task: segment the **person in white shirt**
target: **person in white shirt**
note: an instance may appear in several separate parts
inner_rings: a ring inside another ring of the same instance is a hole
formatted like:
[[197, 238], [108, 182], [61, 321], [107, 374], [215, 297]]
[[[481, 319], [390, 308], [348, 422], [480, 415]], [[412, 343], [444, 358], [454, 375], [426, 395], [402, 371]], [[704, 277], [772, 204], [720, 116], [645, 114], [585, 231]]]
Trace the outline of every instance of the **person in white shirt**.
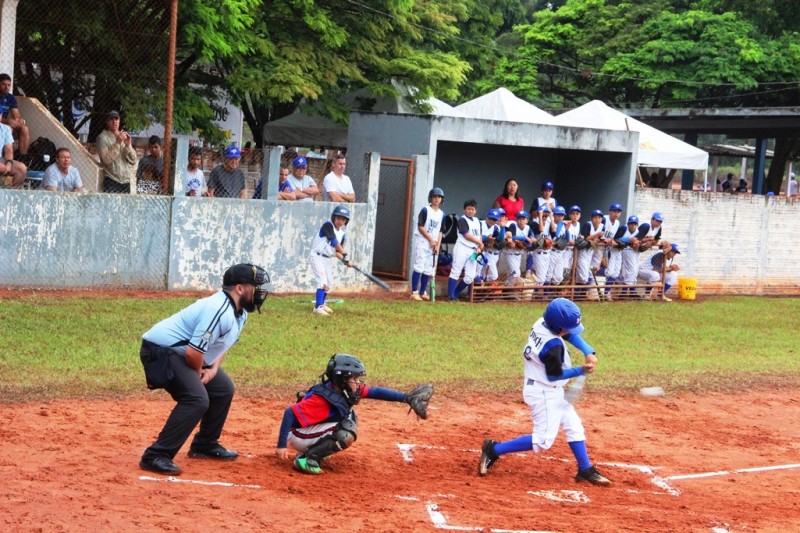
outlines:
[[63, 192], [84, 192], [83, 186], [78, 168], [71, 166], [71, 154], [68, 148], [62, 147], [56, 150], [55, 163], [48, 166], [45, 172], [43, 180], [43, 186], [45, 190]]
[[340, 203], [345, 202], [355, 202], [355, 195], [351, 180], [344, 172], [346, 168], [346, 160], [345, 156], [341, 154], [337, 154], [333, 159], [330, 173], [326, 175], [323, 181], [323, 200]]
[[197, 147], [191, 147], [189, 153], [187, 169], [184, 174], [184, 178], [185, 192], [186, 196], [190, 196], [199, 197], [203, 195], [202, 189], [206, 185], [204, 174], [200, 167], [202, 163], [202, 150]]
[[795, 173], [790, 173], [790, 179], [788, 187], [788, 196], [791, 197], [797, 196], [798, 192], [798, 185]]

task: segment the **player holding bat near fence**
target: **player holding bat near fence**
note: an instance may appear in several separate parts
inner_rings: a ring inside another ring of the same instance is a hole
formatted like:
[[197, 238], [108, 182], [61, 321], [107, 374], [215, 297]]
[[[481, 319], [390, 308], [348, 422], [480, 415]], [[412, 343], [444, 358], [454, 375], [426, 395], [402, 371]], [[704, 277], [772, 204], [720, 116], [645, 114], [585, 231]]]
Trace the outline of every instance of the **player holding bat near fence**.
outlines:
[[309, 257], [309, 262], [315, 277], [316, 284], [315, 307], [312, 313], [322, 316], [329, 316], [334, 311], [324, 303], [331, 288], [333, 280], [332, 273], [332, 258], [341, 259], [348, 267], [352, 267], [352, 263], [347, 258], [347, 254], [343, 246], [346, 239], [345, 230], [350, 218], [350, 209], [343, 205], [338, 205], [333, 210], [330, 221], [326, 221], [320, 228], [314, 238]]
[[[524, 359], [524, 378], [523, 399], [530, 408], [533, 420], [533, 435], [527, 434], [512, 440], [500, 442], [488, 439], [484, 441], [478, 467], [479, 475], [484, 476], [502, 454], [534, 450], [537, 454], [552, 447], [559, 430], [563, 427], [568, 444], [578, 464], [577, 481], [586, 481], [598, 485], [610, 485], [610, 481], [599, 472], [590, 462], [585, 442], [585, 430], [575, 408], [565, 399], [564, 388], [569, 379], [592, 373], [597, 363], [594, 349], [579, 336], [585, 328], [581, 323], [581, 312], [576, 304], [566, 298], [557, 298], [548, 305], [542, 317], [534, 323], [522, 354]], [[567, 346], [568, 342], [583, 352], [585, 358], [583, 366], [573, 367]]]

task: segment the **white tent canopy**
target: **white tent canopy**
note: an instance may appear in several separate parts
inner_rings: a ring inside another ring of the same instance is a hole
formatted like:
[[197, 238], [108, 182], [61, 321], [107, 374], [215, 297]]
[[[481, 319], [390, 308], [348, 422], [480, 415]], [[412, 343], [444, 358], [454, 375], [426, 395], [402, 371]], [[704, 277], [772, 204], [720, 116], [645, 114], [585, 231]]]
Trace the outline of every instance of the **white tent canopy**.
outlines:
[[575, 127], [629, 131], [637, 131], [639, 135], [638, 165], [670, 169], [685, 169], [708, 170], [708, 154], [704, 151], [680, 140], [609, 107], [601, 101], [594, 100], [582, 106], [554, 117], [559, 125]]
[[465, 116], [471, 118], [542, 124], [557, 124], [555, 117], [533, 105], [519, 98], [506, 88], [500, 88], [494, 91], [454, 107]]

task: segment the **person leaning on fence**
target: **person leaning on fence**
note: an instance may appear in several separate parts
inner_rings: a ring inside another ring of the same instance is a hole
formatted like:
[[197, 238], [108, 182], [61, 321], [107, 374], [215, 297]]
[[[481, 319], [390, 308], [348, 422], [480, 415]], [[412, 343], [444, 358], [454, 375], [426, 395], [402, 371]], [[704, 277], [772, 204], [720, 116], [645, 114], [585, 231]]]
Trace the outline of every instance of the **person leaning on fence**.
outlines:
[[[621, 272], [622, 284], [628, 286], [634, 285], [638, 274], [639, 262], [639, 245], [638, 236], [639, 218], [633, 215], [628, 217], [625, 232], [618, 240], [624, 247], [621, 252], [622, 266]], [[621, 293], [631, 297], [631, 289], [626, 289], [627, 293]]]
[[56, 151], [55, 163], [48, 166], [45, 172], [42, 186], [45, 190], [61, 192], [84, 192], [81, 178], [78, 169], [71, 165], [71, 154], [68, 148], [62, 147]]
[[7, 73], [0, 73], [0, 112], [2, 115], [1, 121], [10, 127], [13, 133], [17, 135], [18, 139], [18, 151], [21, 156], [27, 155], [30, 144], [30, 136], [28, 127], [25, 120], [21, 117], [16, 99], [11, 93], [12, 79]]
[[293, 159], [292, 165], [293, 167], [293, 172], [288, 178], [288, 182], [295, 191], [296, 200], [310, 202], [319, 192], [318, 186], [312, 177], [307, 174], [308, 168], [308, 162], [306, 157], [298, 156]]
[[603, 219], [604, 229], [604, 234], [603, 241], [605, 245], [605, 263], [606, 290], [608, 299], [613, 299], [610, 287], [621, 281], [622, 259], [622, 249], [626, 246], [617, 240], [624, 236], [626, 229], [625, 225], [621, 222], [620, 217], [623, 210], [622, 205], [618, 203], [613, 203], [610, 207], [608, 213]]
[[[278, 200], [295, 200], [296, 196], [295, 191], [288, 179], [289, 175], [289, 171], [288, 167], [282, 166], [279, 169]], [[262, 199], [263, 191], [263, 179], [259, 179], [253, 194], [252, 199]]]
[[644, 252], [655, 246], [657, 247], [662, 235], [664, 216], [659, 212], [654, 212], [649, 223], [641, 224], [638, 228], [637, 238], [639, 239], [639, 252]]
[[184, 174], [184, 178], [185, 192], [186, 196], [198, 197], [203, 196], [203, 189], [205, 186], [205, 177], [201, 168], [202, 162], [202, 150], [198, 147], [191, 147], [189, 151], [187, 168]]
[[[679, 265], [673, 263], [675, 256], [680, 253], [677, 243], [663, 242], [661, 251], [656, 253], [647, 261], [641, 265], [638, 274], [639, 279], [648, 284], [659, 284], [662, 280], [662, 269], [664, 273], [663, 301], [671, 301], [666, 295], [670, 288], [677, 283], [677, 272], [680, 268]], [[649, 295], [650, 299], [659, 299], [661, 295], [660, 285], [652, 288]], [[664, 261], [668, 264], [664, 267]]]
[[562, 206], [556, 206], [553, 212], [553, 222], [551, 228], [550, 237], [553, 243], [549, 254], [548, 269], [545, 278], [545, 284], [550, 285], [557, 286], [562, 283], [564, 276], [564, 265], [566, 262], [566, 254], [569, 253], [564, 243], [568, 242], [567, 231], [569, 227], [565, 221], [566, 213], [566, 209]]
[[13, 136], [11, 128], [4, 124], [0, 123], [0, 142], [2, 142], [2, 164], [0, 164], [0, 173], [3, 177], [3, 184], [15, 188], [20, 188], [23, 184], [26, 178], [27, 169], [23, 163], [14, 160]]
[[210, 173], [208, 183], [208, 193], [210, 197], [225, 198], [244, 198], [245, 192], [245, 176], [243, 172], [239, 167], [241, 155], [239, 147], [235, 146], [229, 146], [223, 151], [224, 159], [223, 163], [215, 167]]
[[137, 180], [141, 180], [142, 178], [143, 169], [148, 165], [152, 165], [155, 171], [154, 179], [159, 182], [161, 181], [163, 174], [163, 151], [161, 141], [159, 137], [153, 134], [148, 141], [147, 154], [143, 156], [139, 162], [136, 173]]
[[119, 193], [126, 194], [130, 193], [131, 171], [131, 166], [137, 163], [137, 152], [132, 146], [132, 138], [126, 131], [120, 128], [120, 114], [116, 111], [110, 111], [106, 117], [106, 129], [99, 134], [96, 141], [97, 152], [104, 172], [102, 191], [109, 193]]
[[[577, 244], [578, 250], [578, 262], [576, 272], [576, 284], [585, 285], [590, 285], [592, 281], [592, 268], [599, 266], [599, 259], [601, 251], [600, 243], [604, 233], [603, 216], [603, 211], [596, 209], [591, 212], [590, 219], [581, 225], [580, 236]], [[592, 265], [596, 252], [598, 252], [597, 265]]]
[[532, 269], [539, 285], [547, 283], [553, 253], [552, 248], [553, 239], [552, 236], [556, 227], [549, 203], [542, 203], [539, 208], [533, 226], [534, 236], [538, 245], [531, 253], [532, 263]]
[[137, 180], [137, 194], [158, 195], [162, 193], [161, 185], [157, 170], [154, 164], [149, 163], [140, 169], [141, 173], [140, 177]]
[[324, 177], [323, 182], [323, 200], [340, 203], [345, 202], [355, 202], [356, 197], [350, 177], [344, 174], [346, 167], [346, 157], [342, 154], [338, 154], [332, 159], [331, 172]]

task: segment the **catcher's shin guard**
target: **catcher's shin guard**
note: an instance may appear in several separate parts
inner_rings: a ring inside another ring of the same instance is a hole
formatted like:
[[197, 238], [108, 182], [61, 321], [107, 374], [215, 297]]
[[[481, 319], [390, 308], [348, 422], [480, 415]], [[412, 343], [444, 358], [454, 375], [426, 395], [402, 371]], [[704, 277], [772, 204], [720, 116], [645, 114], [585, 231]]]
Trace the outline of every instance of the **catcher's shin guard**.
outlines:
[[309, 461], [312, 461], [318, 465], [322, 459], [347, 448], [355, 442], [357, 438], [357, 426], [354, 420], [346, 419], [339, 423], [335, 431], [321, 439], [306, 451], [305, 456]]

